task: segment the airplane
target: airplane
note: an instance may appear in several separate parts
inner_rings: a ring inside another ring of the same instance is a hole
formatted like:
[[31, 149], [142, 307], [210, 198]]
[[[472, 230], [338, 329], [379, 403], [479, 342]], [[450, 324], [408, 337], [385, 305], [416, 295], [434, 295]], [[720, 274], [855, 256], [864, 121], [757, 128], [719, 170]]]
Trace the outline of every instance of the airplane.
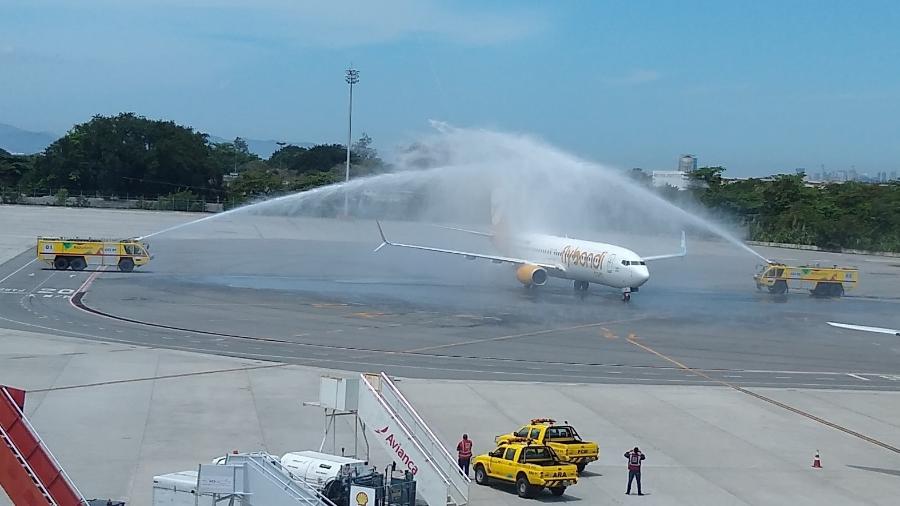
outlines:
[[621, 289], [624, 302], [630, 301], [631, 293], [636, 292], [650, 277], [647, 262], [687, 256], [685, 233], [681, 232], [681, 250], [677, 253], [643, 257], [626, 248], [610, 244], [539, 234], [512, 235], [496, 234], [451, 227], [441, 227], [490, 238], [500, 252], [516, 252], [519, 256], [500, 256], [393, 242], [386, 238], [380, 222], [376, 220], [382, 243], [375, 249], [376, 253], [384, 247], [389, 246], [462, 256], [470, 260], [481, 259], [514, 265], [517, 280], [528, 288], [547, 284], [548, 276], [572, 280], [576, 291], [587, 291], [591, 283]]

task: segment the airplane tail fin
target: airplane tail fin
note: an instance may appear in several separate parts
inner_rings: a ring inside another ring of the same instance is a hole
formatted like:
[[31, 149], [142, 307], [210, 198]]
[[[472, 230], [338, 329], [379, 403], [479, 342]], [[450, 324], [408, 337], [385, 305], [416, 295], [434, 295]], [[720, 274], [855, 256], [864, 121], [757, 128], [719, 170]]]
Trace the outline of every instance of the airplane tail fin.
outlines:
[[382, 242], [378, 247], [374, 249], [373, 253], [376, 253], [386, 246], [392, 245], [394, 244], [387, 240], [380, 223], [377, 219], [376, 223]]

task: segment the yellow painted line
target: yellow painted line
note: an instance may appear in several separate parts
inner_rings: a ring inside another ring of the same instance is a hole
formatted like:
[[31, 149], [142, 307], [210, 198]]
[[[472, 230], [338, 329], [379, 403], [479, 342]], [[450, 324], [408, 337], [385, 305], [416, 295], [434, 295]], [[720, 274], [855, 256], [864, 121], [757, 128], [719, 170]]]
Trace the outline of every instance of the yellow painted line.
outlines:
[[419, 353], [439, 349], [443, 349], [473, 344], [477, 344], [489, 342], [495, 342], [520, 338], [525, 337], [529, 337], [589, 328], [601, 328], [605, 325], [638, 321], [647, 318], [645, 317], [635, 318], [585, 324], [549, 329], [482, 339], [476, 339], [419, 348], [396, 352], [394, 353]]
[[690, 367], [673, 358], [659, 352], [644, 344], [638, 342], [630, 335], [627, 341], [633, 345], [657, 356], [662, 359], [675, 365], [689, 373], [730, 388], [768, 403], [779, 407], [829, 427], [840, 431], [896, 453], [900, 453], [900, 448], [888, 444], [812, 414], [763, 395], [754, 392], [726, 381], [715, 379], [701, 371]]
[[377, 312], [356, 312], [351, 314], [348, 316], [363, 318], [375, 318], [385, 316], [385, 313]]

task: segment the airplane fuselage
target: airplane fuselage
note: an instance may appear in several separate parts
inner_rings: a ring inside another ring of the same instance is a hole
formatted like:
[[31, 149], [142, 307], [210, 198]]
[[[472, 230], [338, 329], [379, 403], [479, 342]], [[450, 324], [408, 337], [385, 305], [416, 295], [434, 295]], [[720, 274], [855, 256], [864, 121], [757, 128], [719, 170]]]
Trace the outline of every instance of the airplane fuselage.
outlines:
[[617, 288], [637, 288], [649, 280], [649, 272], [645, 262], [635, 252], [616, 245], [540, 234], [529, 234], [511, 237], [505, 240], [495, 240], [496, 247], [506, 254], [532, 259], [537, 262], [559, 266], [559, 270], [548, 270], [548, 275], [565, 279], [600, 284]]

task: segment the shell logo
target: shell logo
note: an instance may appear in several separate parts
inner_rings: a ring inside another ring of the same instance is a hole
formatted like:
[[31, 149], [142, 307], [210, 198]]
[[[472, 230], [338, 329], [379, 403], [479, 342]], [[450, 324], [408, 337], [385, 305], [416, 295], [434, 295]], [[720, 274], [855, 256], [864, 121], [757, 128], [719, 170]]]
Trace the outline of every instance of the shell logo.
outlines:
[[355, 500], [358, 506], [369, 506], [369, 497], [367, 493], [363, 491], [359, 491], [355, 496]]

